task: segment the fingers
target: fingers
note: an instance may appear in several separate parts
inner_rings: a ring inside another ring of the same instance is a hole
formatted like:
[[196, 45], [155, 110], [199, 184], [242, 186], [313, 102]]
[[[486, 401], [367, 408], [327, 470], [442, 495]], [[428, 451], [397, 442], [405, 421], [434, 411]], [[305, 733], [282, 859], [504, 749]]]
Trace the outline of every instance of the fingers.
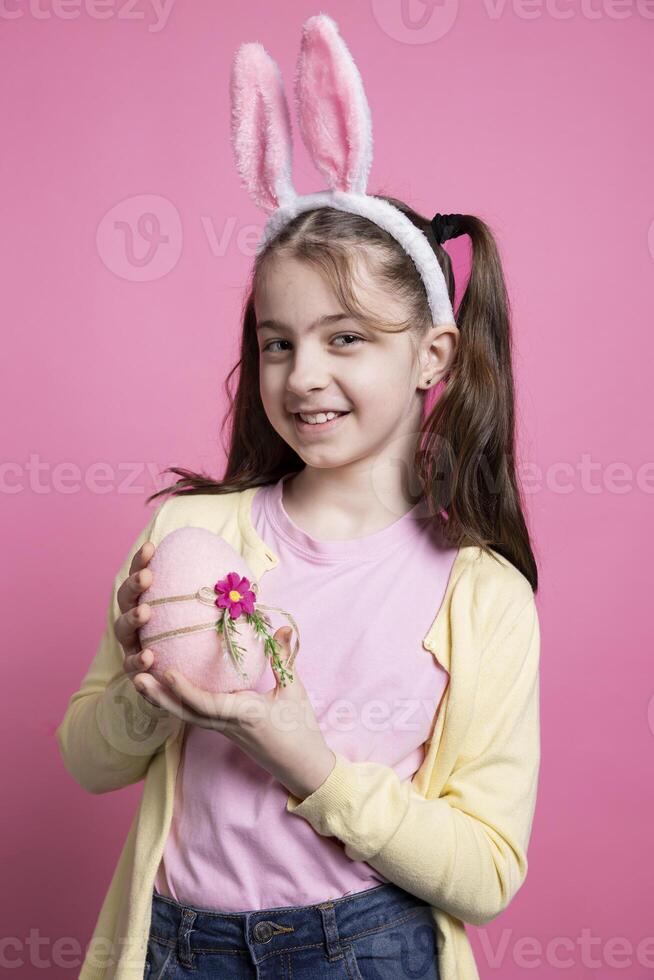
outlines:
[[237, 726], [247, 722], [248, 708], [254, 702], [259, 700], [260, 696], [248, 691], [239, 691], [231, 693], [218, 693], [205, 690], [196, 686], [178, 671], [174, 671], [174, 678], [169, 682], [171, 690], [184, 704], [188, 708], [206, 721], [210, 721], [212, 727], [218, 730], [228, 730], [231, 723]]
[[203, 716], [195, 711], [165, 685], [163, 685], [149, 673], [138, 673], [133, 679], [135, 685], [143, 697], [156, 707], [165, 709], [186, 722], [221, 731], [226, 729], [227, 725], [218, 719]]
[[135, 674], [141, 671], [149, 671], [154, 663], [154, 652], [147, 648], [143, 650], [126, 656], [124, 662], [124, 668], [126, 673], [131, 674]]
[[[181, 711], [184, 706], [180, 704], [179, 700], [169, 691], [155, 678], [150, 673], [138, 673], [132, 678], [135, 686], [141, 695], [146, 700], [155, 707], [159, 707], [170, 711], [179, 717], [182, 717]], [[190, 717], [182, 720], [190, 720]]]
[[155, 548], [151, 541], [146, 541], [134, 555], [130, 564], [130, 573], [117, 591], [117, 601], [122, 614], [114, 622], [114, 632], [127, 657], [132, 656], [139, 651], [138, 630], [150, 618], [150, 609], [147, 604], [139, 602], [140, 594], [152, 585], [153, 577], [151, 570], [146, 567], [154, 554]]
[[141, 569], [146, 567], [151, 558], [154, 553], [155, 549], [153, 542], [147, 539], [133, 556], [130, 567], [130, 574]]
[[135, 554], [130, 565], [130, 571], [128, 576], [118, 589], [117, 596], [118, 604], [122, 614], [137, 605], [140, 594], [152, 584], [153, 577], [151, 570], [147, 566], [155, 551], [155, 547], [151, 541], [146, 541]]
[[283, 671], [280, 671], [273, 661], [271, 665], [276, 678], [283, 678], [284, 671], [289, 673], [289, 680], [293, 680], [292, 669], [297, 654], [297, 650], [293, 651], [291, 648], [291, 641], [293, 634], [293, 630], [288, 626], [280, 628], [276, 631], [273, 638], [279, 643], [281, 650], [279, 655], [281, 664]]
[[126, 655], [131, 656], [140, 650], [138, 631], [151, 617], [151, 607], [146, 603], [139, 603], [120, 615], [114, 624], [114, 632]]

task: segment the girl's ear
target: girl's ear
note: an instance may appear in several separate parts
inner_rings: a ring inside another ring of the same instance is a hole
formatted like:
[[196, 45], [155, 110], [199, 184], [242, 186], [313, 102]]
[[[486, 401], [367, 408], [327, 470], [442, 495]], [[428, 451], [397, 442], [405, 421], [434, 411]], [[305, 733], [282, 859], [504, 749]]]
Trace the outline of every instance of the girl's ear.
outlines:
[[364, 194], [372, 159], [372, 129], [370, 112], [361, 77], [355, 63], [332, 18], [324, 13], [308, 18], [304, 26], [296, 76], [295, 88], [299, 126], [303, 140], [318, 170], [322, 173], [331, 189]]
[[269, 213], [295, 197], [291, 176], [292, 137], [288, 106], [278, 65], [259, 42], [248, 42], [239, 47], [234, 57], [230, 81], [232, 142], [238, 171], [250, 195], [257, 205]]

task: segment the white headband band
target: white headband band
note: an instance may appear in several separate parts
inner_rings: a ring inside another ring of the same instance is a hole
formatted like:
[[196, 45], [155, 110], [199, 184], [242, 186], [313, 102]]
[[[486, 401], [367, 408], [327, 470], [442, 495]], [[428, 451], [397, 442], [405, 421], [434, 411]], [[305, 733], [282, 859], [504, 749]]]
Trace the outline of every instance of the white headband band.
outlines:
[[232, 118], [232, 140], [238, 171], [253, 201], [270, 215], [257, 248], [257, 255], [300, 212], [326, 206], [365, 217], [389, 233], [411, 257], [424, 284], [434, 325], [455, 323], [444, 274], [427, 237], [396, 207], [365, 192], [372, 159], [372, 130], [370, 112], [359, 71], [332, 18], [324, 13], [310, 17], [304, 25], [295, 83], [296, 107], [301, 135], [315, 165], [327, 182], [327, 189], [308, 195], [298, 195], [291, 178], [292, 139], [289, 111], [279, 67], [258, 41], [242, 44], [235, 54], [230, 83]]

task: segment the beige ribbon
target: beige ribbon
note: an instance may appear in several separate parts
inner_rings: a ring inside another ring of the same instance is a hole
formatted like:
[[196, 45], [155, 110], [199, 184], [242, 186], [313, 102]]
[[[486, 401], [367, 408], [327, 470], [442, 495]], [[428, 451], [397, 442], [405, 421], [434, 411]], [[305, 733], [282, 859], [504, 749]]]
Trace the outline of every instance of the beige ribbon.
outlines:
[[[225, 607], [218, 620], [175, 629], [163, 632], [147, 638], [146, 645], [150, 646], [158, 641], [180, 635], [216, 628], [222, 620], [223, 626], [222, 634], [225, 639], [227, 647], [236, 667], [244, 678], [248, 676], [246, 672], [241, 670], [240, 661], [242, 655], [230, 636], [230, 631], [226, 623], [226, 615], [228, 611]], [[215, 606], [216, 593], [214, 589], [208, 586], [202, 586], [196, 592], [183, 595], [163, 597], [145, 601], [151, 606], [165, 603], [194, 600], [210, 605]], [[295, 630], [296, 638], [294, 646], [285, 663], [281, 664], [278, 655], [273, 654], [273, 660], [277, 661], [282, 670], [282, 679], [288, 668], [292, 668], [300, 648], [299, 629], [295, 620], [292, 615], [281, 608], [261, 603], [257, 600], [255, 608], [279, 612], [287, 618]], [[267, 636], [273, 645], [278, 646], [277, 641], [268, 632]], [[253, 592], [258, 593], [258, 583], [252, 583], [250, 587]], [[265, 616], [261, 616], [262, 620], [270, 627], [270, 620]], [[291, 680], [293, 674], [288, 674]]]

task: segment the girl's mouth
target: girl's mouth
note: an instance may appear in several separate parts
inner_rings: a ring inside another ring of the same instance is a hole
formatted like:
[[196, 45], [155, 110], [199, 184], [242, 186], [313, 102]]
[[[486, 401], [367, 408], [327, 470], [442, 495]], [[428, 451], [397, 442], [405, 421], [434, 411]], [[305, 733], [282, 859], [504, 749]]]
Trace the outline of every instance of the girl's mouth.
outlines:
[[303, 421], [298, 413], [294, 413], [294, 420], [296, 429], [301, 435], [306, 436], [317, 435], [323, 432], [330, 432], [336, 430], [351, 412], [345, 412], [328, 421], [313, 424]]

